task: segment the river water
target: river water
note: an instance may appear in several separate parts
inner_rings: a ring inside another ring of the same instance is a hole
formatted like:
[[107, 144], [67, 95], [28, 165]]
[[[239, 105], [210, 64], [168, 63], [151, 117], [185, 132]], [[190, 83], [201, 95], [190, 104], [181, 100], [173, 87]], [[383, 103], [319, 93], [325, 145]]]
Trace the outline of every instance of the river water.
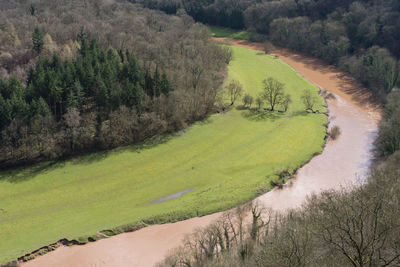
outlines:
[[[327, 141], [324, 151], [298, 170], [296, 178], [292, 180], [281, 190], [273, 190], [257, 198], [257, 202], [274, 210], [283, 211], [289, 208], [295, 208], [300, 206], [309, 194], [329, 189], [337, 189], [344, 186], [356, 185], [362, 182], [372, 158], [372, 145], [376, 135], [380, 111], [367, 101], [369, 94], [354, 82], [352, 78], [347, 76], [336, 68], [325, 64], [319, 60], [285, 49], [276, 49], [272, 54], [288, 64], [308, 80], [325, 90], [334, 94], [336, 98], [327, 100], [329, 112], [330, 127], [335, 126], [340, 126], [341, 134], [337, 139]], [[206, 216], [187, 220], [175, 223], [150, 226], [131, 233], [126, 233], [81, 246], [61, 247], [50, 253], [23, 264], [24, 267], [69, 266], [139, 266], [143, 267], [152, 266], [163, 259], [168, 251], [180, 245], [184, 236], [199, 227], [204, 226], [218, 218], [222, 213], [216, 213]], [[257, 50], [262, 50], [261, 44], [219, 38], [215, 41], [224, 42]]]

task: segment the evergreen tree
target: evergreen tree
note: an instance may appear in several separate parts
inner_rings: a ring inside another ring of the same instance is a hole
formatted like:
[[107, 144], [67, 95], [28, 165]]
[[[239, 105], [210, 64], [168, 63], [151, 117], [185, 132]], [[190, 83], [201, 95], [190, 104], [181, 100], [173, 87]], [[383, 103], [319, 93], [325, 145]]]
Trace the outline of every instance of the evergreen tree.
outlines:
[[142, 113], [142, 103], [144, 96], [144, 94], [143, 87], [137, 82], [135, 86], [134, 95], [134, 99], [136, 110], [139, 115]]
[[86, 41], [87, 35], [85, 32], [84, 28], [85, 27], [81, 26], [80, 30], [77, 35], [77, 41], [82, 44], [83, 41]]
[[160, 85], [160, 89], [163, 94], [167, 96], [168, 96], [169, 92], [173, 91], [174, 89], [172, 85], [168, 79], [167, 75], [164, 70], [161, 78]]
[[31, 16], [35, 16], [36, 14], [36, 7], [32, 4], [31, 3], [29, 10], [29, 12]]
[[31, 117], [37, 116], [37, 115], [45, 117], [50, 115], [51, 113], [50, 109], [48, 105], [42, 97], [41, 98], [40, 96], [38, 100], [33, 100], [31, 104], [30, 103], [31, 109]]
[[153, 78], [154, 88], [153, 86], [154, 93], [153, 91], [153, 96], [158, 97], [160, 96], [160, 93], [161, 89], [160, 91], [161, 87], [160, 89], [161, 83], [161, 78], [159, 74], [158, 67], [156, 67]]
[[38, 27], [35, 27], [34, 31], [32, 35], [33, 50], [39, 54], [40, 54], [43, 49], [44, 42], [43, 37], [43, 35], [41, 31]]
[[154, 92], [153, 89], [154, 83], [153, 85], [153, 80], [149, 71], [146, 69], [145, 75], [144, 77], [145, 83], [144, 87], [146, 94], [152, 98], [154, 94], [152, 93]]
[[0, 93], [0, 131], [4, 129], [7, 125], [8, 126], [12, 119], [11, 110], [10, 106], [8, 101], [4, 99], [2, 95]]

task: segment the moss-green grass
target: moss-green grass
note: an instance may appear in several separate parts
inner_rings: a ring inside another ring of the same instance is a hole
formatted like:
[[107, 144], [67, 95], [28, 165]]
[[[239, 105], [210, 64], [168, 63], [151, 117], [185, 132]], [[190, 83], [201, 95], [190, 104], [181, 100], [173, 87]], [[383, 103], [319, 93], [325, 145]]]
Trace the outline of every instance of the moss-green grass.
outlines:
[[[229, 69], [229, 76], [242, 82], [247, 92], [255, 96], [261, 89], [263, 77], [272, 76], [285, 83], [287, 93], [291, 94], [294, 103], [286, 114], [253, 113], [234, 109], [226, 113], [213, 115], [205, 121], [194, 124], [185, 131], [171, 137], [165, 138], [158, 144], [129, 147], [112, 151], [106, 154], [100, 153], [52, 165], [44, 164], [29, 168], [0, 173], [0, 263], [4, 263], [33, 250], [63, 238], [73, 239], [94, 234], [98, 231], [157, 217], [168, 220], [200, 215], [228, 208], [245, 201], [270, 188], [270, 182], [279, 170], [285, 168], [296, 169], [322, 149], [326, 132], [324, 125], [328, 119], [322, 114], [310, 114], [303, 112], [299, 97], [300, 89], [311, 88], [316, 95], [318, 89], [307, 82], [291, 68], [281, 61], [248, 49], [233, 47], [234, 57]], [[197, 189], [179, 198], [158, 204], [148, 204], [152, 200], [193, 187]], [[320, 111], [323, 104], [320, 99]]]
[[229, 28], [225, 28], [213, 26], [209, 26], [212, 36], [217, 37], [223, 37], [235, 39], [244, 40], [250, 40], [252, 34], [246, 31], [237, 31]]

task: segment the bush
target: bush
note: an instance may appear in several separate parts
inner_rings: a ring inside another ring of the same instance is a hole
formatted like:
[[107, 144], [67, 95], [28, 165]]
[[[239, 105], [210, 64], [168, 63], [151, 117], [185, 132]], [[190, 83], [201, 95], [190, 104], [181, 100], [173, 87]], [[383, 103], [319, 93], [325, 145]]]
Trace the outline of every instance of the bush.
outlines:
[[269, 41], [265, 41], [263, 44], [263, 49], [265, 53], [265, 54], [269, 54], [273, 51], [274, 47], [272, 43]]
[[341, 131], [339, 127], [337, 126], [333, 126], [329, 132], [328, 134], [329, 136], [332, 140], [336, 140], [338, 138], [341, 133]]
[[245, 94], [243, 98], [243, 103], [244, 107], [249, 107], [250, 109], [253, 102], [253, 97], [249, 94]]

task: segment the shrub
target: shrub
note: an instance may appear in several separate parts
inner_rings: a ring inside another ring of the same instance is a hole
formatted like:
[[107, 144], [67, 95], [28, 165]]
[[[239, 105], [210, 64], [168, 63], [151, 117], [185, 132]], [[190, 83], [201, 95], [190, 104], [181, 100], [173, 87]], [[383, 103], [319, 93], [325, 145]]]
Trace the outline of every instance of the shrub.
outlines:
[[341, 131], [339, 127], [337, 126], [333, 126], [329, 132], [328, 134], [329, 136], [332, 140], [336, 140], [338, 138], [341, 133]]
[[265, 41], [263, 44], [263, 49], [265, 53], [265, 54], [269, 54], [273, 51], [274, 47], [272, 43], [269, 41]]

